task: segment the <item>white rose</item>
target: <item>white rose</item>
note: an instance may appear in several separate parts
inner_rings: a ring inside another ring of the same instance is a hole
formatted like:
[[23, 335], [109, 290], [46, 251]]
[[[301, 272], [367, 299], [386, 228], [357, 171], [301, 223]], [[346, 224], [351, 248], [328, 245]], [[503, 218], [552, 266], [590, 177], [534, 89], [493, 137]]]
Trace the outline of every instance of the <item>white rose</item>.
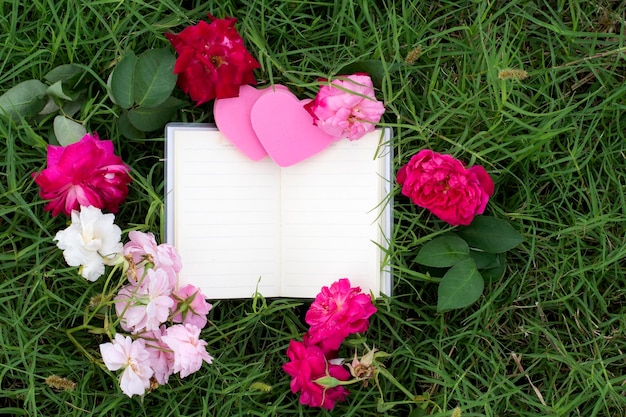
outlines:
[[57, 242], [57, 246], [62, 250], [66, 262], [71, 266], [81, 266], [80, 273], [83, 277], [91, 281], [97, 280], [104, 272], [104, 265], [112, 265], [122, 252], [123, 246], [121, 242], [121, 229], [113, 223], [115, 218], [113, 214], [103, 214], [100, 209], [92, 206], [85, 207], [81, 206], [80, 212], [73, 210], [71, 215], [72, 223], [68, 228], [58, 232], [54, 238]]

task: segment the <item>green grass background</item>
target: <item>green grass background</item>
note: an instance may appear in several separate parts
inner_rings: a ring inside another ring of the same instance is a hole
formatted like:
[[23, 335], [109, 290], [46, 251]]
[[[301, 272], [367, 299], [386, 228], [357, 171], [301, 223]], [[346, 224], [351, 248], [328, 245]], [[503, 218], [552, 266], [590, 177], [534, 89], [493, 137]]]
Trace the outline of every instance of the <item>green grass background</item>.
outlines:
[[[394, 128], [396, 169], [422, 148], [450, 153], [470, 164], [483, 164], [492, 175], [497, 187], [486, 213], [509, 220], [526, 241], [507, 255], [508, 266], [503, 278], [486, 284], [484, 295], [474, 306], [444, 314], [435, 312], [437, 285], [424, 279], [413, 259], [423, 243], [446, 228], [394, 190], [396, 223], [390, 250], [395, 274], [394, 295], [377, 301], [378, 311], [367, 334], [368, 343], [393, 354], [385, 361], [387, 368], [410, 392], [429, 395], [436, 406], [426, 409], [429, 415], [449, 416], [459, 406], [463, 416], [626, 416], [626, 198], [626, 33], [624, 0], [514, 0], [242, 1], [0, 0], [0, 93], [26, 79], [39, 79], [58, 64], [75, 63], [91, 69], [90, 98], [76, 118], [104, 138], [113, 139], [118, 153], [133, 166], [134, 183], [117, 219], [119, 225], [162, 234], [163, 134], [159, 131], [146, 140], [124, 140], [116, 129], [116, 116], [103, 82], [124, 51], [168, 46], [164, 32], [177, 32], [210, 14], [238, 18], [237, 28], [263, 67], [256, 73], [259, 84], [284, 83], [302, 98], [315, 96], [317, 76], [333, 76], [346, 64], [368, 59], [381, 61], [386, 72], [378, 96], [387, 106], [383, 124]], [[68, 268], [51, 239], [67, 219], [50, 217], [29, 174], [45, 167], [45, 146], [52, 120], [18, 124], [1, 120], [0, 133], [0, 415], [133, 416], [409, 416], [417, 406], [402, 405], [378, 414], [376, 388], [352, 386], [350, 397], [331, 412], [299, 406], [297, 397], [289, 392], [289, 378], [281, 370], [288, 341], [301, 336], [307, 301], [286, 299], [216, 301], [203, 334], [216, 361], [184, 380], [176, 379], [142, 399], [123, 396], [113, 379], [78, 351], [63, 331], [81, 323], [84, 306], [100, 287], [77, 277], [74, 268]], [[190, 103], [175, 116], [177, 121], [212, 121], [211, 104], [196, 108]], [[78, 386], [71, 392], [54, 390], [44, 383], [52, 373], [74, 380]], [[96, 353], [102, 337], [80, 332], [76, 337], [88, 351]], [[385, 401], [407, 400], [399, 388], [381, 380]], [[525, 80], [498, 79], [498, 72], [509, 67], [528, 71]], [[269, 392], [255, 388], [259, 382], [272, 386]]]

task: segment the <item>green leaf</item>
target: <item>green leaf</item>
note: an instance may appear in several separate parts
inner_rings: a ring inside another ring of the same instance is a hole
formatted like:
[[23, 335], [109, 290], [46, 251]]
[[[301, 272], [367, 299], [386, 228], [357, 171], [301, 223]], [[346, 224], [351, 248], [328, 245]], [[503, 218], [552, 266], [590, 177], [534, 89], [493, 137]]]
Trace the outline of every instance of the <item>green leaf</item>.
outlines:
[[440, 312], [466, 307], [475, 302], [481, 296], [484, 286], [483, 278], [479, 272], [473, 259], [468, 258], [461, 261], [448, 270], [442, 279], [439, 284], [437, 310]]
[[68, 102], [62, 104], [63, 112], [67, 117], [72, 117], [76, 115], [82, 108], [84, 101], [82, 100], [77, 100]]
[[[385, 68], [383, 65], [382, 61], [376, 60], [364, 60], [349, 64], [340, 69], [337, 74], [346, 76], [357, 73], [366, 73], [371, 77], [373, 84], [376, 89], [381, 89], [383, 80], [385, 76]], [[401, 68], [403, 64], [388, 64], [386, 69], [387, 73], [391, 73]]]
[[409, 415], [409, 417], [423, 417], [428, 415], [427, 411], [425, 409], [419, 408], [415, 408]]
[[41, 81], [32, 79], [19, 83], [4, 93], [0, 98], [0, 114], [5, 114], [14, 120], [19, 120], [20, 117], [26, 117], [33, 116], [43, 109], [46, 103], [45, 97], [46, 87]]
[[65, 146], [78, 142], [87, 132], [83, 125], [65, 117], [60, 115], [55, 117], [53, 125], [55, 135], [60, 145]]
[[130, 121], [135, 128], [142, 131], [147, 132], [162, 128], [176, 112], [179, 109], [183, 106], [183, 101], [180, 100], [173, 97], [169, 97], [159, 106], [150, 108], [146, 107], [141, 107], [135, 108], [129, 111], [128, 116]]
[[425, 244], [419, 251], [415, 260], [418, 264], [434, 267], [449, 267], [468, 257], [470, 253], [468, 244], [462, 239], [455, 235], [449, 235], [436, 238]]
[[53, 84], [59, 81], [66, 81], [79, 73], [83, 72], [83, 69], [73, 64], [64, 64], [54, 68], [45, 75], [44, 79], [50, 83]]
[[63, 88], [62, 81], [59, 80], [47, 88], [46, 93], [49, 96], [69, 101], [70, 101], [74, 100], [64, 92]]
[[352, 63], [345, 66], [337, 73], [340, 75], [349, 75], [357, 73], [367, 73], [371, 78], [374, 86], [378, 89], [380, 89], [382, 85], [382, 81], [385, 75], [383, 64], [380, 60], [365, 60]]
[[478, 269], [492, 268], [499, 265], [498, 259], [498, 255], [496, 254], [480, 251], [470, 250], [470, 255], [474, 260], [476, 264]]
[[125, 137], [129, 139], [141, 139], [145, 138], [145, 133], [139, 130], [133, 126], [129, 119], [127, 111], [123, 111], [117, 121], [118, 127], [121, 134]]
[[496, 260], [495, 265], [481, 270], [481, 274], [486, 282], [492, 282], [496, 281], [502, 277], [505, 271], [506, 263], [505, 254], [501, 253], [496, 255]]
[[42, 115], [43, 116], [54, 113], [55, 112], [59, 110], [60, 108], [57, 104], [52, 98], [48, 98], [45, 103], [44, 107], [38, 112], [38, 115]]
[[514, 248], [523, 241], [523, 237], [506, 221], [489, 216], [477, 216], [473, 221], [469, 227], [459, 228], [458, 233], [471, 247], [478, 248], [490, 253], [502, 253]]
[[109, 79], [110, 81], [110, 94], [112, 101], [124, 109], [128, 109], [135, 103], [134, 81], [136, 65], [138, 60], [137, 56], [131, 51], [121, 59], [112, 72]]
[[175, 86], [177, 80], [177, 76], [174, 72], [175, 57], [168, 48], [160, 48], [146, 51], [139, 56], [135, 69], [134, 86], [135, 102], [138, 106], [151, 107], [157, 106], [165, 101], [171, 94]]

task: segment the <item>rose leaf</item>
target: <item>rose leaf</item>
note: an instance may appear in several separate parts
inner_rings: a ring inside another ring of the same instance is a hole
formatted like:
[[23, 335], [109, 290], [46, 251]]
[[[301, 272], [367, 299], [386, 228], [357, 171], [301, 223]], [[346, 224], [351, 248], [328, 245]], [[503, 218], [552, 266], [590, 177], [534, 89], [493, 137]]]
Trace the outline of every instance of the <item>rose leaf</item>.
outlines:
[[134, 85], [135, 103], [137, 106], [150, 107], [156, 107], [165, 101], [171, 94], [176, 84], [177, 79], [177, 75], [173, 73], [176, 59], [174, 55], [166, 48], [148, 50], [139, 56], [135, 69]]
[[131, 51], [125, 55], [116, 66], [110, 76], [110, 89], [109, 94], [113, 102], [117, 104], [124, 109], [128, 109], [133, 105], [135, 100], [134, 83], [135, 69], [138, 59], [134, 53]]
[[439, 284], [437, 310], [443, 312], [468, 306], [475, 302], [482, 294], [484, 286], [483, 278], [479, 272], [473, 259], [468, 258], [461, 261], [448, 270], [442, 279]]
[[450, 267], [467, 258], [470, 253], [468, 244], [462, 239], [455, 235], [447, 235], [438, 237], [425, 244], [419, 251], [415, 260], [419, 264], [432, 267]]

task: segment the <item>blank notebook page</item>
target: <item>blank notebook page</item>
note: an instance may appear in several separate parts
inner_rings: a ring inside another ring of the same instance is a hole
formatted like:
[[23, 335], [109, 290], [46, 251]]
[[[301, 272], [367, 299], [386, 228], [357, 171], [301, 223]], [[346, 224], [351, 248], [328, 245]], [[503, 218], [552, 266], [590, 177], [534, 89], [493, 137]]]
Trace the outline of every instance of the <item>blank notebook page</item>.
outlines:
[[380, 227], [376, 220], [380, 213], [379, 205], [385, 196], [381, 184], [382, 158], [374, 159], [381, 132], [373, 132], [357, 141], [342, 140], [316, 155], [291, 167], [280, 168], [269, 158], [256, 162], [248, 159], [217, 131], [206, 129], [174, 129], [173, 144], [168, 149], [172, 154], [174, 170], [171, 190], [174, 194], [172, 211], [173, 233], [168, 237], [180, 253], [184, 266], [178, 278], [181, 285], [192, 282], [210, 299], [251, 297], [257, 288], [263, 296], [314, 297], [323, 285], [328, 285], [340, 278], [346, 277], [365, 291], [380, 292], [380, 248], [373, 242], [380, 242]]
[[367, 292], [371, 289], [377, 295], [380, 289], [380, 251], [374, 242], [379, 242], [379, 228], [376, 222], [379, 211], [377, 207], [383, 198], [378, 188], [381, 159], [374, 159], [380, 133], [374, 133], [355, 142], [344, 140], [337, 142], [317, 156], [282, 170], [282, 293], [297, 297], [305, 297], [318, 292], [323, 285], [328, 285], [340, 278], [349, 277], [352, 284]]
[[279, 290], [280, 264], [280, 237], [277, 232], [280, 222], [280, 170], [269, 160], [251, 162], [217, 131], [186, 130], [176, 132], [174, 138], [175, 177], [174, 184], [174, 244], [182, 258], [183, 268], [179, 276], [180, 284], [192, 283], [200, 288], [210, 298], [235, 298], [252, 296], [261, 276], [259, 291], [263, 294], [277, 294]]

